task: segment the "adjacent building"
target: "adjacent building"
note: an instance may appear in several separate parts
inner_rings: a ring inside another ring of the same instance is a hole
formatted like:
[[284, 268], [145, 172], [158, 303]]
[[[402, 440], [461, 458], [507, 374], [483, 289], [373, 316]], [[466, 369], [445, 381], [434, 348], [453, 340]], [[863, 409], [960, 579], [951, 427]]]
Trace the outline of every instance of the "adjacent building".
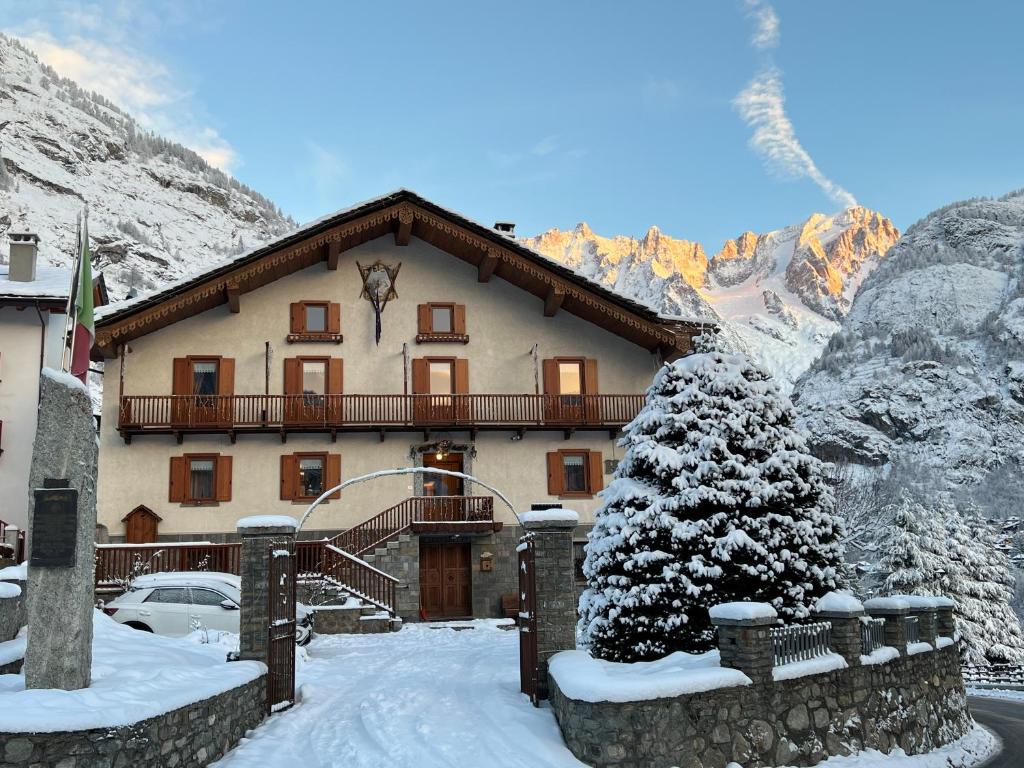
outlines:
[[259, 248], [162, 289], [98, 312], [96, 350], [106, 359], [98, 492], [99, 518], [113, 541], [232, 540], [237, 519], [251, 514], [301, 514], [324, 491], [342, 481], [389, 468], [434, 468], [470, 475], [481, 482], [440, 474], [385, 476], [352, 485], [324, 502], [303, 526], [303, 536], [328, 536], [341, 549], [400, 577], [397, 612], [409, 617], [492, 615], [500, 610], [500, 595], [515, 591], [516, 518], [500, 496], [521, 512], [537, 505], [567, 505], [589, 522], [621, 451], [615, 438], [642, 406], [644, 391], [662, 362], [688, 353], [696, 327], [623, 298], [522, 246], [511, 234], [511, 225], [482, 226], [404, 189], [321, 219]]

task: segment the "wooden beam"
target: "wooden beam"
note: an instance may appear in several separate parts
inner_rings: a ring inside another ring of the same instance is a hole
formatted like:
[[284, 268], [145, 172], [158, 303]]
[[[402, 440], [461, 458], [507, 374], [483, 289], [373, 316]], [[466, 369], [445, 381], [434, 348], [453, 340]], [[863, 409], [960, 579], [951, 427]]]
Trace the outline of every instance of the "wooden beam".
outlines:
[[561, 307], [565, 296], [564, 290], [557, 286], [550, 286], [545, 300], [544, 311], [544, 316], [549, 317], [555, 316]]
[[411, 208], [403, 208], [399, 209], [398, 224], [394, 237], [396, 246], [407, 246], [410, 241], [414, 217]]
[[226, 286], [226, 293], [227, 301], [230, 312], [236, 314], [240, 313], [240, 296], [241, 292], [239, 286]]
[[496, 252], [489, 250], [483, 256], [478, 266], [478, 282], [487, 283], [490, 279], [494, 272], [498, 262], [498, 258]]
[[327, 246], [327, 255], [326, 262], [328, 270], [337, 270], [340, 252], [341, 250], [341, 243], [336, 240], [331, 240]]

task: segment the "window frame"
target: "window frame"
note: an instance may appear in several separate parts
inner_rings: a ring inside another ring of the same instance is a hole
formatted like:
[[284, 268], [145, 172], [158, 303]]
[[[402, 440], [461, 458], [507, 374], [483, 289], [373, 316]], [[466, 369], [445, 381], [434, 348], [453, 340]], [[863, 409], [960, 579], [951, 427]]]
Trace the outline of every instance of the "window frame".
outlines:
[[[584, 497], [589, 498], [594, 495], [589, 490], [591, 486], [590, 469], [589, 465], [590, 461], [589, 455], [591, 451], [584, 449], [562, 449], [558, 451], [561, 462], [562, 479], [562, 492], [559, 497], [579, 498]], [[580, 457], [582, 461], [583, 477], [583, 486], [582, 490], [569, 490], [568, 487], [565, 459], [570, 456]]]
[[[302, 308], [302, 329], [300, 332], [306, 334], [328, 334], [330, 306], [330, 302], [316, 300], [318, 301], [305, 301], [301, 302]], [[323, 312], [323, 330], [318, 330], [310, 329], [308, 323], [308, 310], [311, 308], [320, 308]]]
[[[318, 342], [341, 343], [343, 339], [340, 324], [340, 304], [326, 299], [303, 300], [290, 303], [289, 330], [285, 340], [290, 343], [305, 342]], [[308, 319], [307, 310], [311, 307], [317, 307], [322, 308], [324, 315], [324, 330], [310, 330], [308, 326]], [[301, 311], [297, 323], [294, 314], [295, 307], [299, 307]], [[332, 307], [337, 307], [336, 316], [332, 324]]]
[[[563, 398], [578, 398], [588, 394], [586, 383], [586, 358], [582, 357], [556, 357], [554, 358], [558, 382], [559, 396]], [[564, 364], [570, 364], [578, 366], [580, 386], [580, 392], [577, 394], [570, 394], [562, 392], [561, 381], [561, 366]]]
[[[209, 401], [210, 398], [217, 397], [220, 391], [221, 379], [222, 356], [187, 356], [190, 382], [190, 396], [195, 399], [196, 404], [202, 407], [212, 407], [213, 402]], [[210, 394], [200, 394], [195, 391], [196, 376], [195, 365], [198, 363], [210, 363], [214, 365], [214, 380], [213, 392]]]
[[[299, 387], [302, 391], [303, 403], [304, 407], [323, 407], [330, 389], [330, 357], [322, 356], [300, 356], [296, 358], [299, 362]], [[304, 391], [305, 375], [305, 363], [320, 363], [324, 366], [323, 377], [323, 393], [308, 394]]]
[[[185, 500], [181, 503], [196, 506], [211, 506], [219, 504], [217, 499], [219, 454], [185, 454], [186, 467], [185, 488]], [[212, 465], [212, 478], [211, 483], [212, 497], [200, 499], [192, 496], [192, 465], [193, 461], [210, 461]]]
[[[455, 301], [432, 301], [420, 305], [420, 310], [426, 308], [426, 318], [420, 317], [417, 322], [417, 328], [416, 343], [442, 342], [466, 344], [470, 340], [465, 328], [465, 305]], [[435, 329], [433, 323], [433, 313], [435, 309], [447, 309], [450, 322], [450, 330], [440, 331]]]
[[[426, 394], [432, 397], [445, 398], [449, 398], [457, 394], [456, 371], [456, 357], [424, 357], [427, 367], [426, 374], [426, 382], [428, 391]], [[446, 393], [435, 393], [431, 391], [431, 366], [436, 363], [440, 364], [443, 363], [449, 365], [450, 379], [450, 391]]]
[[[427, 302], [430, 324], [430, 333], [440, 335], [455, 335], [455, 302]], [[438, 330], [434, 327], [434, 311], [440, 309], [447, 310], [449, 321], [449, 330], [446, 331]]]
[[[295, 456], [295, 472], [294, 481], [295, 495], [291, 501], [307, 501], [316, 499], [329, 487], [327, 482], [328, 462], [328, 452], [298, 452], [291, 455]], [[322, 488], [320, 494], [305, 496], [301, 484], [301, 463], [303, 459], [311, 459], [313, 458], [321, 460]]]

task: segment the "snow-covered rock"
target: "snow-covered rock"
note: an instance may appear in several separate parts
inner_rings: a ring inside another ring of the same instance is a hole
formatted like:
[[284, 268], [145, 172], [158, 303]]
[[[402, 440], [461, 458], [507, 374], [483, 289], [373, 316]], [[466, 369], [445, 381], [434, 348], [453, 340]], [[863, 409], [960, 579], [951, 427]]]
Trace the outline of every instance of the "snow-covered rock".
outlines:
[[881, 214], [855, 206], [832, 216], [814, 214], [803, 223], [764, 234], [747, 232], [728, 242], [709, 259], [701, 244], [667, 236], [654, 226], [641, 238], [597, 236], [584, 222], [571, 231], [551, 230], [523, 240], [526, 245], [622, 293], [659, 308], [663, 312], [713, 320], [721, 324], [723, 346], [745, 352], [770, 370], [779, 380], [784, 391], [812, 363], [844, 317], [861, 282], [878, 264], [899, 235], [892, 223]]

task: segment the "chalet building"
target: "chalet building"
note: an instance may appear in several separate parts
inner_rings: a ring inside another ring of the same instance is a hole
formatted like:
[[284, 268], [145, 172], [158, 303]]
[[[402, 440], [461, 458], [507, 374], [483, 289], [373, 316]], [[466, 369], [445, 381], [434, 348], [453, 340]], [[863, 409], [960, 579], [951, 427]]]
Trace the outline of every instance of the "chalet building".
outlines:
[[[539, 505], [570, 506], [588, 523], [620, 452], [615, 438], [642, 406], [644, 390], [663, 361], [688, 353], [697, 326], [659, 316], [520, 245], [507, 224], [486, 228], [404, 189], [321, 219], [260, 248], [160, 290], [98, 312], [96, 351], [106, 359], [98, 493], [100, 519], [113, 541], [232, 540], [237, 519], [254, 513], [301, 516], [313, 499], [338, 482], [389, 468], [424, 467], [463, 472], [500, 491], [518, 512]], [[313, 513], [300, 534], [308, 538], [332, 537], [332, 545], [401, 579], [392, 609], [406, 618], [497, 615], [503, 594], [515, 593], [516, 518], [500, 497], [476, 483], [444, 475], [413, 474], [372, 479], [333, 495]]]

